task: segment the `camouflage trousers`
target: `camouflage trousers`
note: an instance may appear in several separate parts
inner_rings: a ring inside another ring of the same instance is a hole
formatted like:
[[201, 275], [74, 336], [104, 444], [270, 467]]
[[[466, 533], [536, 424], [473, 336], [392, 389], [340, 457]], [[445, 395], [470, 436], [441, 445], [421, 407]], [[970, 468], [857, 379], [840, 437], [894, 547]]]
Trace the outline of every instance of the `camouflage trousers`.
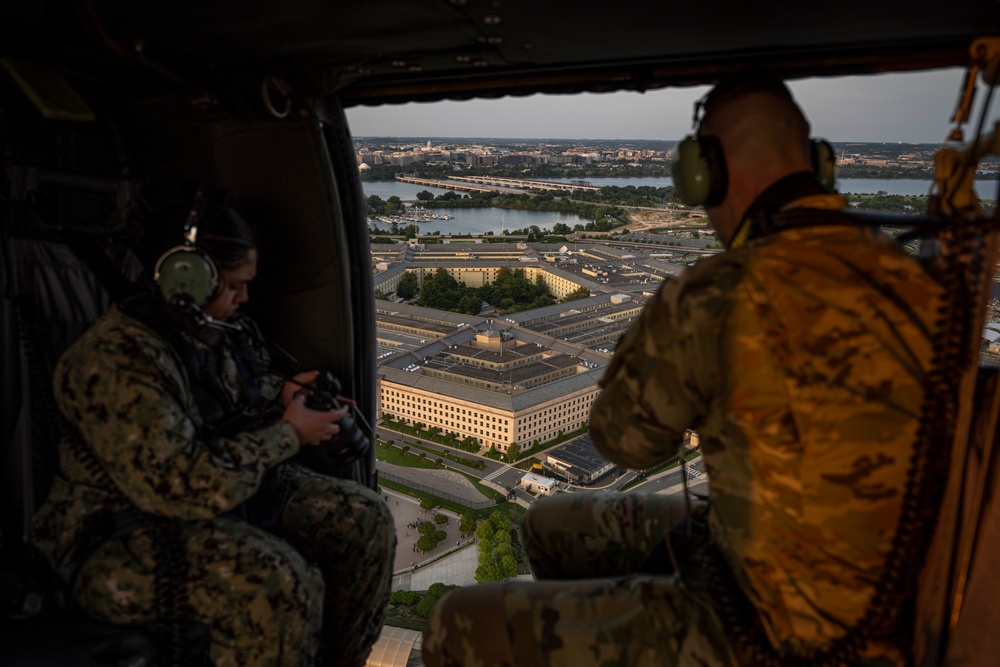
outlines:
[[[183, 550], [188, 611], [191, 618], [207, 625], [211, 633], [210, 660], [219, 667], [287, 666], [316, 665], [321, 642], [326, 665], [362, 666], [382, 627], [391, 587], [391, 572], [396, 542], [391, 514], [380, 496], [360, 484], [317, 474], [295, 465], [285, 464], [279, 474], [280, 495], [287, 499], [274, 535], [244, 522], [224, 517], [211, 520], [179, 522]], [[89, 557], [77, 578], [75, 589], [77, 601], [89, 614], [117, 623], [144, 623], [155, 619], [154, 575], [155, 551], [150, 533], [144, 528], [127, 537], [105, 543]]]
[[581, 667], [592, 666], [725, 667], [736, 664], [711, 601], [701, 591], [685, 588], [671, 570], [665, 544], [666, 533], [686, 517], [681, 496], [629, 494], [567, 494], [537, 502], [526, 515], [523, 527], [525, 548], [539, 582], [519, 581], [475, 586], [452, 591], [436, 605], [423, 640], [423, 656], [428, 667], [463, 665], [482, 667]]

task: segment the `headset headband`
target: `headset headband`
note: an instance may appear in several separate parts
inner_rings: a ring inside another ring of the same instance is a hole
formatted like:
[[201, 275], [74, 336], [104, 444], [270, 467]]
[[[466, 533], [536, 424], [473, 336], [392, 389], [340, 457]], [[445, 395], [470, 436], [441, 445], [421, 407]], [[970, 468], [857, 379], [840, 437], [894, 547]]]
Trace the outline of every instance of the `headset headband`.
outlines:
[[[183, 233], [183, 244], [172, 248], [161, 255], [154, 268], [154, 280], [165, 300], [172, 303], [191, 303], [199, 307], [205, 305], [218, 291], [221, 278], [221, 269], [212, 254], [199, 245], [199, 228], [206, 220], [210, 221], [219, 215], [232, 199], [230, 193], [222, 188], [209, 189], [203, 184], [196, 188], [185, 222]], [[225, 240], [227, 237], [202, 233], [201, 240], [216, 238]]]
[[[794, 98], [784, 81], [768, 70], [761, 68], [750, 68], [739, 72], [721, 80], [695, 103], [693, 114], [693, 126], [697, 135], [706, 114], [721, 100], [738, 93], [755, 92], [772, 93], [783, 97], [795, 104]], [[808, 133], [808, 121], [804, 119]]]
[[204, 185], [199, 185], [196, 190], [186, 220], [183, 234], [186, 245], [194, 246], [197, 245], [198, 227], [205, 215], [206, 201], [205, 195], [206, 189]]
[[[701, 134], [701, 128], [705, 118], [719, 102], [741, 94], [759, 92], [779, 96], [794, 107], [808, 138], [810, 126], [784, 82], [769, 71], [754, 67], [735, 74], [721, 81], [694, 104], [693, 118], [694, 134], [687, 137], [675, 147], [672, 168], [673, 183], [678, 197], [686, 205], [712, 207], [724, 201], [728, 186], [728, 172], [724, 153], [717, 137]], [[809, 139], [809, 147], [813, 171], [825, 190], [831, 192], [835, 191], [835, 156], [831, 145], [823, 140]]]

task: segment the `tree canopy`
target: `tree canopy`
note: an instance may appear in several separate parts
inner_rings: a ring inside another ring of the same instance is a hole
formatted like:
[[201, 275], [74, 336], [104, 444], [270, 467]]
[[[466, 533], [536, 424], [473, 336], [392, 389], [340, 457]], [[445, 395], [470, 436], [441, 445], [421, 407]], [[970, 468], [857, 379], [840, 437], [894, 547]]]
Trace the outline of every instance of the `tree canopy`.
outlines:
[[511, 522], [509, 518], [500, 512], [493, 512], [487, 519], [480, 522], [476, 529], [476, 536], [479, 546], [479, 564], [475, 573], [475, 580], [480, 583], [510, 579], [517, 575], [517, 560], [515, 555], [510, 532]]
[[418, 292], [418, 281], [415, 273], [407, 270], [401, 278], [396, 290], [396, 295], [401, 298], [406, 299], [410, 299], [416, 296]]
[[526, 278], [524, 270], [504, 267], [498, 271], [495, 281], [478, 288], [472, 288], [460, 283], [443, 268], [438, 268], [432, 276], [424, 279], [417, 302], [420, 306], [470, 314], [478, 314], [485, 302], [499, 309], [501, 313], [513, 312], [555, 304], [555, 300], [541, 281], [533, 282]]
[[365, 198], [368, 215], [395, 215], [403, 213], [405, 206], [399, 196], [392, 196], [386, 201], [382, 200], [378, 195], [371, 195]]

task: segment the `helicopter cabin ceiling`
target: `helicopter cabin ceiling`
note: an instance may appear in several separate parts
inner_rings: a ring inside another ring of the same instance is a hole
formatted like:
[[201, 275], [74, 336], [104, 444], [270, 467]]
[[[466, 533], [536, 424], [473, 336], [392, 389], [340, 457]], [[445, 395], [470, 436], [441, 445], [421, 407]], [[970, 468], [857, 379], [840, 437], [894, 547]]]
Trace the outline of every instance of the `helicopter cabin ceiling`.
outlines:
[[288, 83], [294, 95], [310, 97], [336, 94], [344, 106], [563, 92], [637, 90], [710, 83], [726, 73], [751, 65], [769, 66], [787, 78], [927, 69], [967, 64], [970, 43], [1000, 31], [999, 0], [837, 0], [830, 2], [717, 0], [608, 3], [598, 0], [169, 0], [1, 0], [0, 33], [6, 51], [88, 71], [113, 72], [122, 85], [157, 85], [157, 81], [196, 89], [217, 86], [255, 86], [269, 73]]

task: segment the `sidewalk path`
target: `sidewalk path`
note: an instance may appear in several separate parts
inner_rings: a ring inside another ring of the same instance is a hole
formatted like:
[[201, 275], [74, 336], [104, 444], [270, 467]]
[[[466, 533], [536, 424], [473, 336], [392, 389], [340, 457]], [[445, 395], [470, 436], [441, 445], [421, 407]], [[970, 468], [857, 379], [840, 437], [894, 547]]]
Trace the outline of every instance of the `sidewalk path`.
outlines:
[[[418, 568], [463, 545], [471, 543], [475, 538], [471, 533], [463, 535], [459, 530], [460, 518], [456, 513], [438, 508], [428, 511], [421, 508], [417, 500], [407, 495], [383, 488], [382, 493], [393, 516], [398, 543], [393, 568], [395, 573], [411, 571], [414, 566]], [[446, 531], [447, 537], [439, 545], [429, 552], [421, 552], [413, 550], [420, 535], [416, 527], [409, 527], [421, 521], [431, 521], [437, 529]], [[449, 520], [446, 524], [437, 524], [434, 520], [434, 516], [440, 514], [447, 516]]]

